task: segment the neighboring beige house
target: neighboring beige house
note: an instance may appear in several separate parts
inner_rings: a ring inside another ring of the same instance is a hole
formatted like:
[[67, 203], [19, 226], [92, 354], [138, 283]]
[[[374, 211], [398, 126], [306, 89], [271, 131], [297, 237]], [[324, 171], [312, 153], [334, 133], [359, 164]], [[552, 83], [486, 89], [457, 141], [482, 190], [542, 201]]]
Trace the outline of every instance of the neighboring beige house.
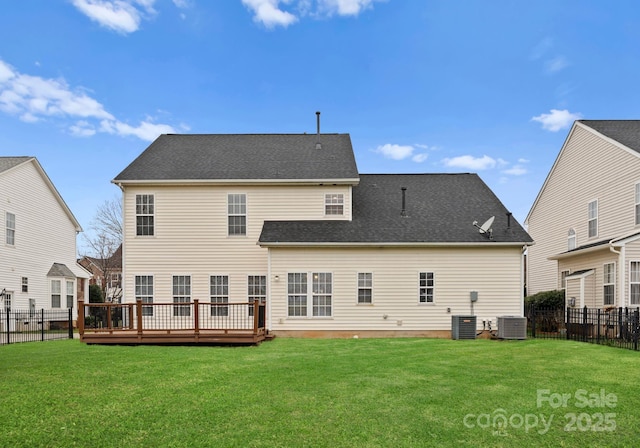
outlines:
[[[533, 241], [476, 174], [359, 175], [349, 134], [312, 134], [226, 135], [162, 135], [112, 181], [123, 190], [123, 302], [168, 303], [200, 302], [235, 303], [259, 299], [266, 302], [266, 327], [277, 335], [313, 336], [435, 335], [450, 336], [452, 315], [476, 314], [479, 329], [483, 320], [495, 322], [499, 315], [523, 315], [523, 251]], [[491, 232], [480, 232], [478, 227], [494, 215]]]
[[77, 300], [88, 295], [88, 273], [76, 263], [76, 235], [83, 230], [35, 157], [0, 157], [0, 211], [2, 222], [0, 252], [0, 289], [5, 291], [1, 308], [15, 310], [58, 309], [73, 308], [73, 320], [77, 315]]
[[525, 221], [529, 233], [537, 243], [528, 249], [528, 293], [566, 288], [567, 306], [584, 307], [623, 307], [640, 305], [640, 120], [580, 120], [575, 122]]

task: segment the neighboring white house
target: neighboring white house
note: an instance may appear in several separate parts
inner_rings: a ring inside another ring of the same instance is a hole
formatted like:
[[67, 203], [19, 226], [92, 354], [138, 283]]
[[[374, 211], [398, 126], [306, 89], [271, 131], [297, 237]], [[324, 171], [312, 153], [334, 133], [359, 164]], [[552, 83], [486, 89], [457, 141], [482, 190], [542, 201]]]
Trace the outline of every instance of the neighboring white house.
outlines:
[[[267, 303], [267, 328], [275, 334], [320, 336], [383, 335], [450, 335], [452, 315], [476, 314], [480, 330], [484, 319], [494, 323], [499, 315], [523, 315], [523, 250], [533, 241], [476, 174], [362, 175], [358, 173], [349, 134], [225, 135], [162, 135], [112, 181], [123, 190], [123, 302], [178, 303], [194, 301], [228, 303], [261, 300]], [[481, 233], [477, 227], [494, 215], [491, 232]], [[479, 298], [474, 304], [470, 299], [472, 294]]]
[[567, 306], [584, 307], [640, 306], [640, 120], [580, 120], [575, 122], [525, 221], [529, 233], [537, 243], [528, 249], [528, 293], [566, 288]]
[[77, 299], [88, 295], [88, 273], [76, 263], [76, 235], [83, 230], [35, 157], [0, 157], [0, 213], [2, 217], [2, 225], [0, 251], [0, 289], [5, 291], [1, 306], [3, 310], [73, 309], [73, 319], [77, 316]]

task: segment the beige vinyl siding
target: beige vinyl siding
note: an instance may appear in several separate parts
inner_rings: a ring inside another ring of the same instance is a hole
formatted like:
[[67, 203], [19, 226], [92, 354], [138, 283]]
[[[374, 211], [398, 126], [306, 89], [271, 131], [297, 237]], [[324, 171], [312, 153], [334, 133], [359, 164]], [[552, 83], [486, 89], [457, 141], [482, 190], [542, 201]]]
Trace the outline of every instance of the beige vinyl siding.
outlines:
[[[2, 227], [0, 231], [2, 238], [0, 242], [0, 289], [5, 288], [13, 293], [12, 309], [29, 310], [29, 299], [35, 299], [36, 308], [51, 309], [50, 282], [46, 275], [54, 262], [64, 264], [77, 275], [83, 275], [80, 268], [76, 265], [76, 227], [36, 167], [35, 162], [30, 161], [0, 174], [0, 214]], [[16, 222], [15, 246], [5, 245], [5, 215], [7, 211], [14, 214]], [[28, 277], [28, 292], [22, 293], [22, 277]], [[63, 289], [62, 308], [66, 307], [65, 288], [63, 280]], [[76, 309], [74, 305], [74, 319]]]
[[[506, 315], [522, 315], [521, 248], [399, 248], [385, 247], [381, 248], [271, 248], [270, 322], [272, 330], [408, 330], [413, 331], [436, 330], [451, 330], [451, 315], [467, 315], [471, 312], [470, 291], [478, 291], [479, 300], [473, 305], [480, 329], [483, 319], [491, 319], [495, 329], [496, 317]], [[333, 276], [333, 304], [331, 317], [310, 318], [287, 317], [287, 274], [297, 272], [330, 272]], [[373, 276], [373, 305], [358, 304], [357, 272], [371, 272]], [[419, 272], [433, 272], [435, 276], [434, 304], [419, 304]]]
[[[144, 274], [155, 276], [154, 302], [171, 302], [171, 277], [177, 274], [190, 274], [192, 278], [192, 298], [204, 301], [209, 301], [209, 275], [222, 274], [229, 276], [229, 302], [241, 302], [247, 300], [247, 275], [266, 275], [268, 270], [267, 250], [258, 246], [257, 242], [265, 220], [310, 220], [329, 219], [324, 215], [325, 193], [343, 193], [345, 200], [345, 214], [331, 219], [351, 219], [351, 190], [349, 186], [308, 186], [228, 185], [194, 186], [183, 185], [179, 186], [126, 186], [123, 205], [125, 230], [124, 253], [124, 300], [130, 302], [134, 300], [134, 276]], [[153, 236], [135, 236], [135, 194], [154, 194], [155, 226]], [[246, 194], [247, 235], [228, 236], [227, 197], [231, 193]]]
[[[601, 250], [580, 255], [558, 261], [558, 277], [560, 277], [560, 272], [564, 270], [568, 270], [572, 273], [579, 271], [590, 269], [594, 269], [594, 274], [585, 278], [585, 288], [593, 288], [584, 292], [587, 299], [585, 305], [591, 307], [604, 307], [604, 264], [609, 263], [615, 263], [616, 267], [615, 272], [615, 303], [617, 306], [620, 302], [619, 286], [619, 258], [617, 254], [610, 252], [608, 246], [604, 246]], [[579, 295], [574, 295], [576, 298], [576, 306], [579, 306]], [[571, 282], [580, 282], [576, 278]], [[572, 297], [567, 293], [566, 297]]]
[[[576, 123], [527, 220], [527, 230], [536, 243], [528, 249], [528, 293], [532, 294], [540, 291], [556, 289], [558, 284], [557, 262], [547, 258], [567, 251], [567, 234], [570, 228], [575, 228], [577, 247], [601, 240], [613, 238], [627, 234], [638, 228], [635, 224], [635, 185], [640, 179], [640, 157], [609, 142], [582, 125]], [[598, 200], [598, 235], [594, 238], [588, 238], [588, 202]]]

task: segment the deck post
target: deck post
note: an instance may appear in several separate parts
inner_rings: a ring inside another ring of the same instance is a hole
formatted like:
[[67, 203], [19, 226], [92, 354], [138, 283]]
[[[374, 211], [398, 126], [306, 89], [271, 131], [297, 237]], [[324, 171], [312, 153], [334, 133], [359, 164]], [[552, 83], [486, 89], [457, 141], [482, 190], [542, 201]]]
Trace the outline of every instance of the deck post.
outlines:
[[136, 311], [137, 317], [136, 315], [137, 321], [137, 331], [138, 335], [141, 335], [143, 330], [142, 325], [143, 327], [142, 314], [142, 300], [137, 298], [136, 303]]
[[[84, 300], [79, 298], [78, 303], [78, 320], [77, 325], [79, 333], [81, 340], [84, 334], [85, 315], [85, 311]], [[44, 322], [42, 326], [44, 327]]]
[[194, 305], [194, 332], [197, 336], [199, 333], [199, 300], [195, 298], [193, 303]]
[[254, 316], [253, 332], [254, 336], [258, 334], [259, 316], [259, 299], [255, 299], [253, 305], [253, 318]]
[[112, 325], [111, 306], [111, 305], [109, 302], [106, 307], [107, 315], [107, 329], [109, 330], [113, 330]]

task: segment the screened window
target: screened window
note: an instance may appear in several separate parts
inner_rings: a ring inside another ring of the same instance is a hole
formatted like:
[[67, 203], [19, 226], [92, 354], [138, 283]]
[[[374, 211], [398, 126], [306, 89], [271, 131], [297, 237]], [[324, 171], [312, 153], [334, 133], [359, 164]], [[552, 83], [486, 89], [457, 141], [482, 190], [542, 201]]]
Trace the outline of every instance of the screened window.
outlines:
[[565, 270], [560, 272], [560, 289], [566, 289], [567, 284], [566, 283], [566, 278], [570, 273], [570, 271], [569, 270]]
[[338, 193], [331, 194], [325, 194], [325, 215], [344, 215], [344, 194]]
[[[229, 285], [228, 276], [224, 275], [215, 275], [210, 277], [210, 302], [213, 304], [227, 304], [229, 301], [229, 291], [228, 293]], [[211, 305], [211, 316], [229, 316], [229, 306]]]
[[16, 225], [15, 214], [7, 212], [6, 215], [6, 244], [11, 245], [15, 245], [15, 237]]
[[307, 316], [307, 273], [288, 273], [288, 316], [292, 317], [297, 316]]
[[[187, 303], [191, 302], [191, 276], [173, 276], [173, 304]], [[182, 316], [190, 316], [190, 305], [173, 305], [173, 314], [175, 317]]]
[[21, 282], [22, 288], [21, 286], [22, 292], [28, 292], [28, 278], [26, 277], [22, 277]]
[[254, 309], [253, 304], [255, 300], [259, 300], [260, 304], [264, 304], [266, 301], [266, 276], [257, 276], [250, 275], [248, 278], [248, 300], [251, 304], [249, 307], [249, 315], [252, 316], [254, 315]]
[[372, 304], [372, 273], [358, 273], [358, 304]]
[[[139, 276], [135, 276], [135, 297], [136, 301], [140, 300], [144, 304], [153, 304], [154, 289], [153, 282], [154, 280], [152, 275], [141, 275]], [[146, 306], [142, 305], [142, 316], [154, 316], [154, 307], [148, 305]]]
[[69, 308], [73, 308], [74, 296], [74, 289], [75, 283], [72, 281], [67, 281], [66, 284], [66, 307]]
[[636, 225], [640, 225], [640, 183], [636, 183], [638, 184], [635, 184], [635, 223]]
[[572, 250], [576, 248], [576, 233], [574, 229], [573, 228], [568, 231], [568, 250]]
[[630, 264], [630, 305], [640, 305], [640, 261], [632, 261]]
[[228, 235], [246, 235], [246, 194], [228, 194]]
[[61, 280], [51, 280], [51, 308], [61, 308]]
[[603, 271], [604, 275], [603, 282], [603, 291], [604, 305], [613, 305], [615, 302], [615, 263], [608, 263], [604, 264]]
[[588, 236], [593, 237], [597, 236], [598, 232], [598, 200], [588, 203]]
[[142, 194], [144, 195], [136, 195], [136, 236], [154, 236], [154, 215], [155, 211], [154, 200], [154, 195]]
[[419, 303], [434, 303], [434, 272], [420, 272], [419, 277]]

